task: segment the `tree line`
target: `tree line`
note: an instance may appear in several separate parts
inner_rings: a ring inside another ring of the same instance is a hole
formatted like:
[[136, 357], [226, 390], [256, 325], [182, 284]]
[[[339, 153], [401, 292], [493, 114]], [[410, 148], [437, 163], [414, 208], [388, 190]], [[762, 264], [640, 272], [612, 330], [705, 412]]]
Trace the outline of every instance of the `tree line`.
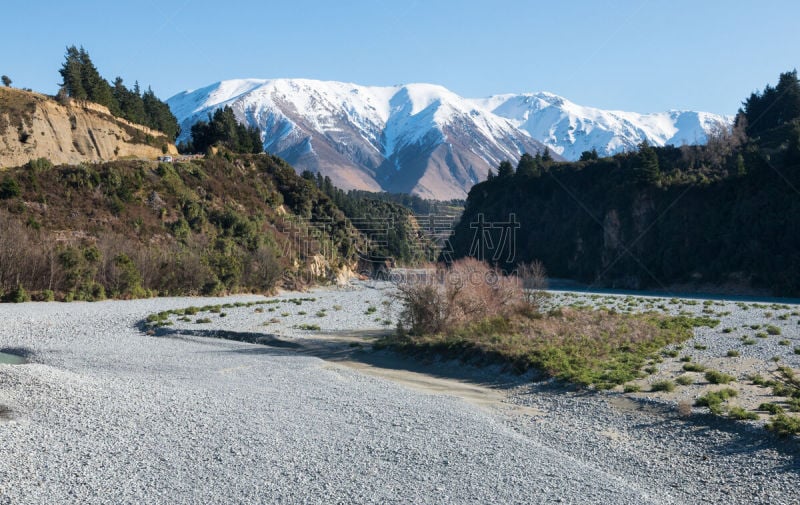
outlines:
[[91, 101], [107, 107], [112, 115], [123, 118], [131, 122], [144, 125], [164, 133], [171, 139], [175, 139], [180, 131], [177, 120], [166, 103], [158, 99], [150, 88], [143, 92], [136, 81], [132, 89], [125, 86], [121, 77], [115, 79], [113, 85], [103, 78], [93, 63], [88, 53], [83, 47], [79, 49], [74, 45], [67, 48], [64, 62], [59, 72], [62, 77], [59, 97], [67, 96], [75, 99]]
[[500, 267], [511, 269], [518, 263], [541, 259], [552, 276], [602, 285], [631, 288], [663, 288], [676, 284], [730, 284], [767, 289], [778, 295], [799, 295], [800, 287], [800, 205], [795, 188], [800, 188], [800, 84], [795, 70], [781, 74], [777, 85], [752, 94], [743, 102], [733, 125], [721, 125], [709, 134], [706, 146], [655, 146], [643, 142], [637, 150], [603, 158], [587, 151], [577, 162], [556, 162], [539, 155], [524, 155], [516, 166], [504, 161], [490, 179], [471, 188], [463, 216], [451, 239], [457, 257], [475, 255], [476, 228], [470, 226], [482, 215], [485, 222], [504, 223], [512, 212], [520, 222], [513, 253], [494, 258]]

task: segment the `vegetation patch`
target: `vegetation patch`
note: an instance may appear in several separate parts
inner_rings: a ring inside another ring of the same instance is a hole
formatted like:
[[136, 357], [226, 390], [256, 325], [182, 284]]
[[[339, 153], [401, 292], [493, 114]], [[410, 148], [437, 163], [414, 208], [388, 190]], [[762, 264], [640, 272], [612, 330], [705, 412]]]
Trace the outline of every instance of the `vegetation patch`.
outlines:
[[[401, 318], [401, 331], [380, 341], [378, 346], [389, 346], [407, 353], [441, 355], [470, 361], [503, 363], [520, 372], [535, 368], [555, 377], [582, 385], [606, 389], [634, 380], [648, 361], [656, 358], [664, 347], [689, 340], [696, 326], [714, 324], [713, 320], [683, 316], [671, 317], [658, 314], [621, 314], [610, 311], [581, 308], [559, 308], [545, 313], [521, 300], [513, 279], [492, 276], [491, 269], [473, 261], [456, 264], [443, 276], [433, 281], [400, 287], [404, 311]], [[493, 284], [452, 282], [455, 277], [466, 279], [496, 279]]]

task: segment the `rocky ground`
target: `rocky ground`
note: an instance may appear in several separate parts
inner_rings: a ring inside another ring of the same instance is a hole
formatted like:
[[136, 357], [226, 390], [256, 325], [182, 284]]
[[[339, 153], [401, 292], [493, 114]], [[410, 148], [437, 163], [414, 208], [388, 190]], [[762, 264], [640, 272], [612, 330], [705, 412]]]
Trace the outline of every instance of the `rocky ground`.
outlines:
[[[283, 294], [274, 301], [252, 296], [215, 299], [181, 298], [61, 304], [0, 305], [0, 349], [28, 354], [29, 364], [0, 366], [0, 503], [407, 503], [798, 503], [799, 441], [774, 438], [756, 423], [733, 422], [695, 408], [691, 415], [680, 415], [674, 406], [682, 395], [695, 396], [705, 387], [701, 379], [672, 393], [580, 392], [553, 382], [504, 375], [493, 369], [474, 370], [452, 363], [410, 363], [385, 351], [370, 351], [369, 340], [393, 327], [398, 307], [390, 300], [388, 284], [355, 283], [347, 287]], [[653, 364], [657, 373], [641, 381], [644, 386], [659, 376], [669, 377], [680, 356], [740, 368], [737, 377], [775, 366], [772, 357], [797, 368], [798, 318], [795, 306], [756, 307], [697, 302], [560, 293], [553, 303], [616, 306], [618, 310], [663, 310], [704, 314], [722, 320], [715, 329], [702, 329], [672, 358]], [[140, 321], [159, 310], [219, 305], [190, 315], [170, 317], [172, 323], [146, 335]], [[768, 323], [782, 331], [747, 345], [742, 340]], [[740, 349], [738, 358], [727, 358], [728, 349]]]

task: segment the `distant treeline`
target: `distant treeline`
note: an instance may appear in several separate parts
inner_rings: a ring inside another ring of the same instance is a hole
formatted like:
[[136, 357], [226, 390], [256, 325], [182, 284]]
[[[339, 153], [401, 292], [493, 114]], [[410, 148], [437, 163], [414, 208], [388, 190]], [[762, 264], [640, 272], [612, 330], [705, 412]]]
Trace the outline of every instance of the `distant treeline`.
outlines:
[[233, 152], [242, 154], [263, 152], [263, 145], [258, 128], [250, 127], [238, 122], [231, 107], [227, 105], [214, 111], [213, 115], [209, 112], [208, 121], [198, 121], [191, 128], [191, 141], [178, 143], [178, 150], [182, 153], [205, 153], [213, 146], [222, 147]]
[[59, 95], [94, 102], [107, 107], [112, 115], [123, 118], [134, 123], [144, 125], [164, 133], [171, 139], [176, 139], [180, 131], [177, 120], [170, 110], [167, 104], [158, 99], [150, 88], [142, 92], [137, 81], [131, 90], [125, 86], [121, 77], [117, 77], [112, 85], [99, 74], [88, 53], [82, 46], [79, 50], [74, 45], [67, 48], [65, 60], [59, 72], [63, 79]]
[[[709, 135], [707, 146], [653, 147], [643, 143], [637, 151], [600, 159], [596, 153], [586, 152], [578, 162], [560, 163], [537, 156], [524, 155], [516, 168], [505, 161], [487, 181], [474, 186], [469, 194], [463, 216], [451, 240], [457, 257], [483, 253], [505, 268], [536, 259], [542, 260], [551, 276], [628, 288], [664, 288], [681, 283], [710, 284], [736, 283], [743, 287], [766, 288], [779, 295], [800, 295], [800, 90], [796, 70], [782, 74], [777, 85], [751, 95], [744, 102], [732, 127], [722, 125]], [[495, 257], [501, 231], [513, 213], [519, 225], [515, 241], [502, 243], [515, 249]]]

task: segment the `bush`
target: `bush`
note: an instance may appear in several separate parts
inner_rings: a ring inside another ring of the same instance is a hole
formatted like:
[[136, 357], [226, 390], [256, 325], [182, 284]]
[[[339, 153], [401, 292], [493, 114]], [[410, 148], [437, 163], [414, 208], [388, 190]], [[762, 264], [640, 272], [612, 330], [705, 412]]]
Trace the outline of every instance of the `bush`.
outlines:
[[779, 414], [784, 412], [784, 409], [780, 405], [773, 403], [768, 403], [764, 402], [766, 403], [762, 403], [758, 406], [758, 410], [765, 411], [773, 415]]
[[626, 393], [633, 393], [640, 392], [641, 390], [641, 386], [637, 384], [634, 383], [624, 384], [623, 391]]
[[677, 384], [679, 384], [685, 386], [689, 385], [694, 383], [694, 379], [689, 375], [685, 374], [680, 376], [676, 379]]
[[685, 363], [682, 367], [684, 371], [691, 372], [704, 372], [706, 369], [706, 367], [700, 364], [696, 363]]
[[793, 434], [800, 434], [800, 418], [794, 417], [790, 417], [789, 415], [781, 413], [773, 417], [766, 426], [767, 429], [774, 432], [779, 435], [786, 436]]
[[735, 350], [729, 350], [726, 355], [729, 357], [736, 357], [740, 356], [740, 355], [739, 351]]
[[781, 330], [780, 328], [773, 325], [768, 325], [766, 328], [767, 333], [770, 335], [779, 335], [781, 334]]
[[652, 383], [651, 387], [651, 391], [661, 391], [670, 392], [674, 391], [676, 386], [674, 382], [670, 380], [663, 380]]
[[437, 334], [449, 327], [454, 327], [477, 322], [487, 318], [507, 315], [516, 310], [523, 300], [523, 294], [520, 284], [516, 278], [509, 278], [479, 261], [469, 258], [456, 261], [449, 269], [438, 268], [434, 274], [420, 276], [398, 284], [398, 296], [403, 306], [400, 319], [401, 324], [414, 335]]
[[7, 199], [17, 197], [21, 195], [21, 189], [17, 181], [9, 175], [5, 175], [0, 183], [0, 199]]
[[695, 401], [695, 405], [708, 407], [711, 412], [717, 414], [722, 413], [722, 403], [728, 399], [737, 396], [736, 390], [729, 388], [719, 390], [710, 392], [705, 395], [700, 397]]
[[705, 377], [707, 381], [713, 384], [727, 384], [735, 380], [735, 377], [716, 370], [710, 370], [705, 373]]
[[759, 416], [754, 412], [750, 412], [739, 406], [732, 406], [728, 411], [728, 416], [734, 419], [739, 420], [758, 420]]
[[31, 301], [30, 296], [21, 284], [16, 284], [18, 285], [3, 297], [3, 301], [13, 303], [21, 303]]

